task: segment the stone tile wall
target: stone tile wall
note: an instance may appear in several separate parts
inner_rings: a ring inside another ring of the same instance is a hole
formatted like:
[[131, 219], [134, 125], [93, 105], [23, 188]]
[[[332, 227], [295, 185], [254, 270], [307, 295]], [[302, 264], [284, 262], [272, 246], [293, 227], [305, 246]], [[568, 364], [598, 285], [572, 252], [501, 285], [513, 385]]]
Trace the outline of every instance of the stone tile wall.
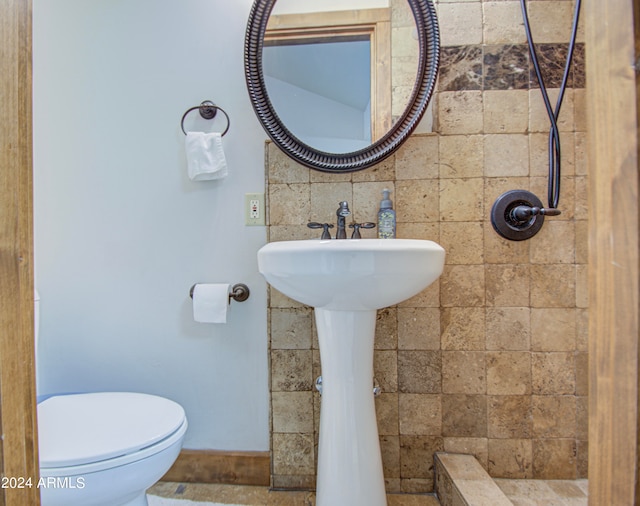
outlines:
[[[421, 294], [394, 307], [379, 311], [375, 350], [375, 374], [383, 392], [376, 402], [387, 492], [421, 492], [433, 490], [433, 452], [440, 451], [473, 453], [493, 477], [570, 479], [587, 476], [587, 245], [584, 48], [580, 43], [560, 118], [563, 145], [562, 216], [547, 219], [541, 233], [526, 242], [503, 241], [492, 229], [489, 213], [496, 198], [507, 189], [530, 189], [546, 202], [548, 125], [535, 76], [531, 73], [518, 0], [441, 2], [437, 5], [442, 35], [442, 70], [434, 103], [434, 133], [413, 135], [396, 154], [372, 169], [345, 175], [323, 174], [295, 164], [269, 142], [266, 147], [269, 241], [316, 237], [305, 225], [308, 221], [334, 222], [338, 200], [348, 200], [356, 221], [375, 221], [381, 189], [390, 187], [398, 218], [398, 237], [430, 239], [440, 243], [447, 251], [445, 271], [439, 280]], [[272, 485], [279, 488], [314, 488], [320, 398], [312, 386], [321, 371], [312, 311], [272, 290], [269, 307], [272, 405]], [[530, 0], [531, 25], [541, 48], [550, 94], [557, 97], [559, 64], [566, 52], [573, 2]]]

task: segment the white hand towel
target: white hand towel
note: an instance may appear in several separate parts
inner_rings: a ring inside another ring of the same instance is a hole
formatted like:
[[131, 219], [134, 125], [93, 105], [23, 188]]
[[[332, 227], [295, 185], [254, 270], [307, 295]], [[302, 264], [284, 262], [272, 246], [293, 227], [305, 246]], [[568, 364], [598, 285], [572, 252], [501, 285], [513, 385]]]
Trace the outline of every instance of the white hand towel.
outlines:
[[191, 180], [196, 181], [219, 179], [226, 177], [228, 173], [227, 165], [222, 145], [222, 138], [221, 133], [187, 132], [185, 144], [188, 168], [188, 174]]

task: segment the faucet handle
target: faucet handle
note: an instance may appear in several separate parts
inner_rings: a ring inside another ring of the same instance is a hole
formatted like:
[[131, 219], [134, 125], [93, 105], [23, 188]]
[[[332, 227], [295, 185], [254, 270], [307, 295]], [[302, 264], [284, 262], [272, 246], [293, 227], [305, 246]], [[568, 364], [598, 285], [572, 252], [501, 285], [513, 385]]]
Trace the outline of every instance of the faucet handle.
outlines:
[[325, 223], [311, 222], [307, 224], [307, 227], [313, 229], [318, 229], [323, 228], [323, 232], [321, 238], [322, 239], [331, 239], [330, 231], [327, 229], [335, 227], [334, 226], [333, 224]]
[[360, 228], [369, 229], [373, 228], [377, 225], [376, 224], [371, 222], [359, 223], [354, 223], [356, 222], [349, 224], [349, 228], [353, 228], [354, 230], [352, 234], [351, 239], [361, 239]]

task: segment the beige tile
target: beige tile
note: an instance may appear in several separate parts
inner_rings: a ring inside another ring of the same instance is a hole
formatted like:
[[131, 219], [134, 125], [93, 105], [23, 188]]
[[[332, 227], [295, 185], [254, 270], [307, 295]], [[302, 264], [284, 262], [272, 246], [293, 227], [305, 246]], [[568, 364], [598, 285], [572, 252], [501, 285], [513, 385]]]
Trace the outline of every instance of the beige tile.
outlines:
[[477, 44], [481, 44], [483, 35], [482, 30], [482, 17], [481, 4], [476, 2], [464, 2], [462, 3], [442, 3], [438, 5], [437, 12], [441, 34], [441, 42], [442, 46], [451, 46]]
[[574, 216], [576, 220], [588, 220], [588, 179], [584, 176], [579, 176], [575, 178], [575, 207]]
[[585, 221], [575, 221], [576, 233], [576, 264], [588, 264], [588, 238], [589, 234], [588, 223], [585, 219]]
[[[548, 131], [540, 133], [534, 132], [529, 135], [530, 174], [534, 176], [547, 178], [549, 171], [549, 136]], [[563, 132], [561, 135], [561, 171], [562, 175], [567, 176], [575, 175], [575, 135], [571, 132]], [[545, 192], [543, 201], [547, 201]]]
[[577, 352], [575, 356], [576, 370], [576, 396], [588, 396], [588, 380], [589, 374], [588, 353], [584, 352]]
[[[272, 490], [268, 487], [221, 484], [185, 483], [164, 482], [160, 481], [149, 490], [150, 494], [162, 497], [204, 502], [209, 501], [238, 504], [245, 504], [249, 506], [312, 506], [315, 502], [315, 493], [307, 491], [278, 491]], [[313, 475], [307, 485], [314, 485]], [[298, 476], [298, 483], [304, 484]]]
[[[396, 199], [395, 192], [395, 184], [391, 181], [386, 181], [382, 182], [365, 182], [353, 184], [353, 201], [349, 203], [353, 215], [347, 219], [348, 224], [353, 221], [360, 223], [367, 222], [372, 222], [377, 224], [377, 217], [382, 197], [382, 191], [386, 189], [390, 190], [390, 197], [394, 204]], [[377, 228], [369, 230], [361, 229], [363, 238], [368, 236], [373, 237], [377, 237]], [[336, 210], [333, 210], [334, 216]]]
[[557, 494], [550, 488], [545, 480], [517, 479], [495, 479], [498, 485], [512, 500], [520, 500], [528, 498], [537, 501], [545, 501], [548, 503], [558, 499]]
[[557, 495], [563, 498], [586, 498], [587, 494], [573, 480], [548, 480], [547, 484]]
[[374, 350], [374, 376], [383, 392], [391, 393], [398, 391], [398, 369], [397, 352], [390, 350]]
[[575, 174], [579, 176], [588, 176], [588, 160], [587, 137], [586, 132], [576, 132], [574, 136], [575, 143], [574, 150], [574, 154]]
[[575, 223], [572, 221], [559, 221], [552, 218], [547, 218], [540, 232], [532, 239], [531, 260], [532, 264], [571, 264], [575, 263]]
[[407, 494], [423, 494], [430, 493], [434, 490], [434, 486], [433, 471], [430, 477], [426, 478], [402, 478], [400, 481], [400, 489], [402, 493]]
[[377, 318], [376, 322], [374, 347], [379, 350], [386, 349], [395, 350], [398, 346], [398, 332], [397, 311], [397, 307], [387, 307], [377, 311]]
[[381, 181], [391, 181], [396, 179], [395, 172], [395, 155], [391, 155], [391, 156], [369, 168], [352, 173], [352, 182], [363, 182], [370, 181], [368, 182]]
[[310, 170], [302, 165], [296, 162], [271, 142], [266, 141], [266, 150], [267, 154], [266, 165], [268, 169], [268, 179], [270, 184], [281, 184], [304, 183], [308, 183], [310, 176]]
[[416, 239], [430, 240], [439, 243], [440, 241], [440, 224], [436, 222], [424, 223], [410, 223], [398, 221], [396, 231], [396, 236], [399, 238]]
[[488, 402], [488, 437], [495, 439], [505, 439], [530, 438], [532, 434], [532, 420], [531, 415], [532, 409], [531, 397], [527, 395], [499, 395], [497, 396], [490, 396]]
[[439, 149], [439, 163], [440, 177], [448, 179], [479, 177], [483, 176], [484, 146], [484, 139], [482, 135], [446, 135], [440, 136]]
[[486, 301], [488, 306], [513, 307], [521, 307], [528, 306], [530, 293], [530, 277], [529, 266], [525, 264], [487, 264], [485, 267]]
[[446, 452], [464, 454], [473, 455], [483, 468], [486, 470], [488, 465], [488, 442], [487, 438], [457, 437], [453, 438], [449, 437], [444, 439], [444, 447]]
[[[500, 134], [513, 133], [524, 134], [528, 132], [529, 122], [529, 92], [526, 90], [488, 90], [483, 92], [484, 118], [484, 134]], [[504, 2], [504, 4], [510, 4], [519, 5], [517, 2]]]
[[446, 394], [442, 396], [442, 418], [443, 428], [442, 435], [446, 437], [469, 437], [482, 438], [487, 436], [487, 395]]
[[271, 388], [273, 392], [284, 391], [310, 391], [312, 382], [312, 354], [311, 350], [271, 350]]
[[303, 434], [288, 434], [274, 433], [272, 436], [272, 459], [273, 473], [283, 475], [311, 475], [315, 474], [314, 458], [314, 446], [313, 435]]
[[483, 13], [483, 40], [484, 44], [517, 44], [526, 43], [526, 36], [523, 28], [522, 15], [519, 2], [515, 1], [482, 1]]
[[509, 351], [501, 351], [497, 352], [488, 352], [486, 357], [487, 369], [487, 393], [491, 395], [530, 395], [532, 390], [531, 365], [531, 356], [529, 352]]
[[438, 308], [411, 308], [399, 307], [398, 310], [398, 349], [407, 350], [438, 350], [440, 347], [440, 317]]
[[498, 506], [512, 506], [511, 502], [504, 495], [492, 480], [459, 480], [457, 484], [460, 492], [465, 498], [469, 497], [473, 501], [472, 504]]
[[381, 436], [399, 435], [399, 395], [397, 392], [391, 393], [382, 392], [375, 400], [376, 413], [378, 425], [378, 431]]
[[423, 436], [400, 436], [400, 474], [401, 478], [408, 478], [430, 480], [431, 490], [433, 485], [433, 453], [443, 450], [443, 441], [441, 437]]
[[309, 178], [311, 183], [330, 183], [351, 182], [355, 173], [349, 172], [338, 172], [332, 173], [313, 170], [309, 170]]
[[[508, 240], [500, 236], [495, 230], [489, 221], [485, 221], [484, 232], [484, 258], [486, 264], [501, 264], [508, 263], [519, 264], [528, 263], [530, 247], [530, 241], [514, 241]], [[485, 204], [488, 214], [493, 206], [494, 201], [490, 201]]]
[[303, 392], [272, 392], [272, 415], [273, 431], [277, 433], [313, 433], [314, 428], [313, 421], [313, 400], [311, 391]]
[[283, 309], [274, 308], [270, 310], [271, 340], [271, 349], [311, 349], [312, 323], [313, 314], [311, 308]]
[[440, 285], [439, 280], [435, 280], [432, 284], [422, 291], [414, 296], [398, 304], [398, 307], [439, 307], [440, 303]]
[[485, 349], [485, 308], [454, 307], [449, 308], [443, 308], [440, 310], [441, 332], [441, 348], [444, 350], [466, 350], [468, 351]]
[[497, 134], [485, 136], [484, 153], [484, 172], [486, 177], [512, 177], [525, 176], [529, 175], [529, 142], [528, 135], [508, 133], [509, 134]]
[[442, 386], [442, 361], [440, 352], [436, 351], [427, 351], [415, 350], [407, 351], [402, 350], [398, 352], [398, 387], [400, 392], [405, 393], [441, 393]]
[[575, 307], [576, 277], [576, 272], [575, 265], [567, 264], [558, 264], [554, 265], [531, 265], [531, 307]]
[[533, 308], [531, 311], [531, 349], [534, 351], [547, 352], [560, 351], [572, 351], [576, 349], [576, 314], [575, 309], [561, 308]]
[[533, 428], [533, 435], [537, 438], [543, 439], [556, 438], [575, 438], [576, 434], [576, 397], [572, 396], [557, 396], [547, 395], [539, 396], [535, 395], [531, 397]]
[[299, 184], [273, 184], [269, 185], [269, 217], [271, 225], [305, 225], [310, 219], [310, 188], [308, 184]]
[[398, 435], [385, 435], [380, 437], [380, 444], [382, 457], [383, 473], [385, 480], [385, 488], [387, 493], [394, 489], [399, 491], [400, 487], [400, 439]]
[[405, 435], [416, 435], [437, 436], [441, 435], [442, 425], [441, 400], [441, 395], [415, 394], [409, 394], [401, 393], [399, 396], [399, 420], [400, 434]]
[[[539, 43], [567, 42], [570, 40], [572, 24], [573, 10], [573, 2], [569, 2], [553, 0], [531, 2], [528, 9], [533, 40]], [[549, 16], [549, 12], [553, 12], [553, 16]], [[579, 40], [584, 40], [581, 36]]]
[[485, 353], [477, 351], [442, 351], [442, 381], [443, 393], [448, 394], [485, 394], [487, 390], [487, 386]]
[[321, 233], [321, 231], [309, 229], [306, 224], [290, 225], [281, 225], [283, 226], [273, 225], [269, 227], [269, 235], [268, 242], [273, 242], [291, 240], [297, 240], [319, 238]]
[[413, 222], [419, 223], [434, 222], [438, 222], [439, 198], [439, 189], [437, 180], [428, 179], [426, 180], [405, 180], [396, 182], [396, 193], [395, 204], [398, 223]]
[[[336, 212], [340, 202], [345, 201], [349, 203], [351, 211], [353, 212], [353, 197], [352, 184], [344, 182], [342, 183], [312, 183], [310, 186], [310, 221], [335, 224], [336, 220]], [[335, 228], [331, 232], [335, 237]], [[347, 219], [348, 223], [351, 220]]]
[[516, 478], [521, 479], [533, 477], [533, 449], [532, 440], [528, 439], [490, 439], [488, 443], [489, 453], [489, 473], [492, 477], [499, 478]]
[[[455, 222], [442, 222], [440, 229], [440, 245], [446, 250], [446, 262], [449, 264], [479, 264], [483, 263], [483, 256], [484, 248], [483, 244], [484, 234], [482, 222], [465, 222], [457, 221]], [[444, 200], [441, 197], [441, 206]]]
[[483, 132], [483, 114], [482, 91], [457, 91], [455, 92], [442, 92], [438, 94], [437, 111], [437, 129], [440, 134], [445, 135], [461, 135], [478, 134]]
[[[466, 179], [442, 179], [439, 186], [440, 196], [440, 220], [454, 222], [471, 222], [475, 221], [479, 222], [483, 221], [484, 181], [480, 178], [470, 178]], [[442, 238], [442, 228], [441, 230], [441, 240]]]
[[588, 351], [588, 337], [589, 313], [588, 309], [576, 309], [576, 350], [585, 352]]
[[483, 306], [485, 302], [485, 290], [484, 265], [453, 265], [451, 266], [445, 266], [441, 279], [441, 303], [443, 307], [476, 307]]
[[575, 394], [575, 361], [573, 353], [556, 352], [532, 353], [532, 393], [538, 395], [570, 395]]
[[397, 179], [426, 179], [437, 178], [439, 173], [439, 159], [438, 155], [439, 149], [439, 136], [435, 135], [414, 135], [407, 140], [398, 151], [396, 155], [396, 175]]
[[[529, 132], [538, 132], [549, 133], [549, 119], [544, 101], [539, 89], [531, 89], [529, 92]], [[564, 94], [563, 101], [557, 123], [561, 136], [563, 132], [573, 132], [575, 128], [574, 117], [574, 97], [572, 89], [567, 89]], [[559, 88], [547, 88], [551, 105], [554, 109], [559, 93]], [[537, 4], [545, 2], [534, 2]]]
[[537, 439], [533, 441], [533, 477], [537, 479], [575, 479], [577, 475], [576, 446], [575, 440], [571, 439]]
[[487, 330], [486, 341], [486, 350], [522, 351], [530, 349], [531, 336], [530, 315], [530, 307], [499, 307], [497, 308], [487, 308], [486, 313], [486, 326]]
[[[565, 221], [571, 221], [574, 219], [575, 207], [575, 178], [572, 176], [561, 178], [560, 193], [560, 199], [558, 204], [558, 208], [562, 214], [553, 217], [545, 218], [545, 224]], [[544, 205], [548, 207], [549, 203], [547, 198], [548, 192], [548, 177], [530, 177], [530, 188], [532, 193], [539, 196]], [[546, 236], [541, 232], [533, 238], [532, 244], [535, 244]]]
[[271, 308], [300, 308], [307, 307], [302, 304], [286, 296], [274, 288], [270, 286], [268, 287], [269, 297], [269, 304]]

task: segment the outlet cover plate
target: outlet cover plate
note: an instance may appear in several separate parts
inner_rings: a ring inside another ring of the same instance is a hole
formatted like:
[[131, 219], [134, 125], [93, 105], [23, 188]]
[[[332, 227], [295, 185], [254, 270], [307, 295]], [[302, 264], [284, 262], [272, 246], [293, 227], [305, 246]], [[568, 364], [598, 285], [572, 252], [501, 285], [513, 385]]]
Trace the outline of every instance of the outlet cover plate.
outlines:
[[265, 226], [265, 206], [264, 193], [247, 193], [245, 196], [244, 208], [245, 206], [245, 226]]

